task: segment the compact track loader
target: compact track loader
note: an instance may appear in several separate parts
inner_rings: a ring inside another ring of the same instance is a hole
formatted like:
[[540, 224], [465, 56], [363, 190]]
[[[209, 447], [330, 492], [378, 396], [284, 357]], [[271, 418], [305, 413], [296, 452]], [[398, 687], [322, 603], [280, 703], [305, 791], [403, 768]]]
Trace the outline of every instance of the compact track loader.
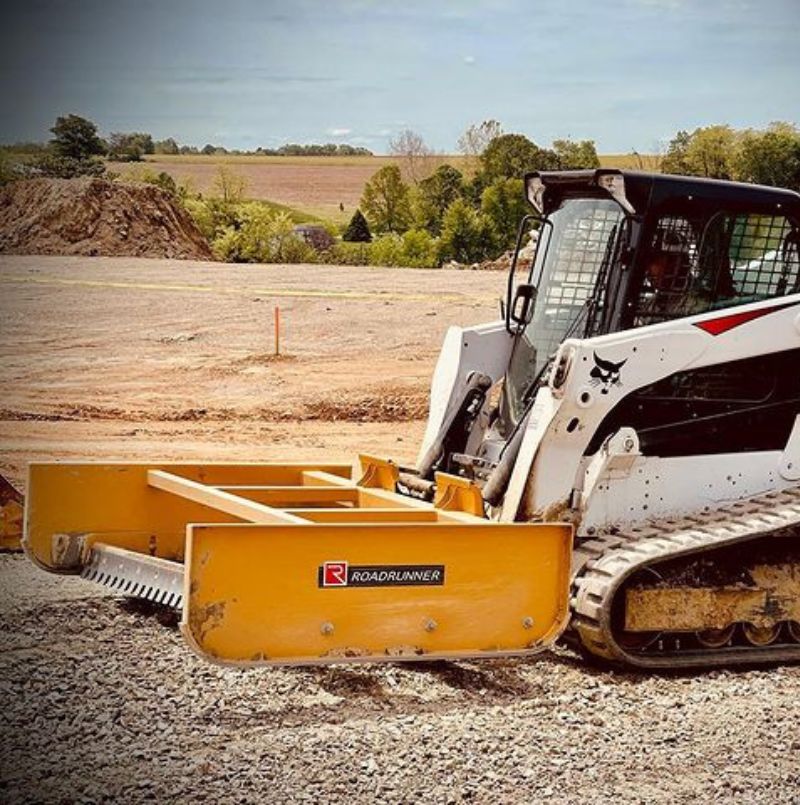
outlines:
[[283, 663], [476, 657], [533, 653], [565, 634], [586, 654], [615, 663], [651, 669], [797, 661], [800, 653], [800, 194], [774, 188], [611, 170], [527, 174], [526, 193], [534, 212], [521, 223], [517, 249], [529, 229], [539, 234], [533, 260], [512, 265], [501, 321], [448, 331], [433, 378], [429, 419], [416, 467], [407, 468], [364, 455], [359, 481], [347, 465], [157, 465], [35, 464], [30, 467], [24, 545], [32, 559], [50, 571], [80, 573], [124, 592], [182, 607], [184, 633], [195, 648], [220, 662]]

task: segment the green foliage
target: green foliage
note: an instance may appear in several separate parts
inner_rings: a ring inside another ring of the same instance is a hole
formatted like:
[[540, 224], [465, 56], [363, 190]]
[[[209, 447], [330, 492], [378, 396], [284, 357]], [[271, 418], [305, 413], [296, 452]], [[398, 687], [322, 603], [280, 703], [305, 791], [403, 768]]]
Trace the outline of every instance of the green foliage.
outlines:
[[478, 212], [463, 199], [459, 199], [452, 203], [444, 215], [440, 245], [440, 256], [443, 261], [455, 260], [461, 263], [470, 263], [482, 260], [489, 256], [493, 249], [492, 223], [482, 214]]
[[735, 175], [737, 179], [765, 185], [784, 187], [800, 191], [800, 131], [796, 126], [786, 123], [773, 123], [764, 132], [746, 131], [741, 136], [740, 147], [734, 163]]
[[395, 233], [389, 233], [380, 236], [373, 241], [370, 248], [370, 264], [377, 266], [398, 266], [402, 264], [403, 245], [403, 241], [401, 236]]
[[498, 179], [511, 178], [522, 178], [525, 173], [534, 170], [551, 170], [557, 167], [557, 156], [553, 151], [539, 147], [522, 134], [503, 134], [492, 139], [480, 156], [481, 170], [484, 186]]
[[368, 243], [352, 242], [337, 242], [328, 250], [320, 255], [321, 261], [329, 264], [363, 266], [370, 265], [371, 257], [372, 244]]
[[552, 148], [555, 153], [559, 170], [595, 169], [600, 167], [600, 161], [596, 151], [594, 140], [586, 140], [577, 142], [567, 139], [553, 141]]
[[105, 153], [105, 147], [97, 132], [97, 126], [92, 122], [82, 117], [71, 114], [70, 115], [58, 117], [50, 131], [54, 136], [50, 142], [51, 150], [55, 155], [77, 161], [83, 161]]
[[330, 143], [324, 144], [302, 144], [288, 143], [276, 149], [259, 147], [255, 153], [259, 154], [277, 156], [372, 156], [373, 152], [363, 147], [358, 147], [343, 143], [339, 144]]
[[729, 125], [716, 125], [697, 129], [689, 135], [684, 132], [679, 132], [669, 145], [667, 154], [662, 162], [662, 170], [667, 173], [679, 173], [721, 179], [732, 179], [734, 174], [734, 164], [737, 145], [737, 134]]
[[178, 185], [173, 177], [165, 171], [157, 172], [151, 169], [143, 166], [133, 170], [128, 171], [125, 175], [125, 180], [145, 183], [154, 185], [164, 190], [178, 200], [184, 200], [190, 197], [190, 193], [188, 186], [184, 183]]
[[439, 266], [439, 247], [436, 239], [424, 230], [408, 230], [402, 236], [395, 233], [385, 234], [374, 240], [369, 249], [369, 261], [371, 265], [378, 266], [422, 268], [431, 268]]
[[4, 151], [0, 151], [0, 186], [4, 185], [19, 178], [17, 166], [15, 165]]
[[402, 252], [400, 265], [415, 268], [431, 268], [439, 266], [439, 248], [437, 240], [427, 230], [411, 229], [404, 233], [402, 237]]
[[77, 159], [69, 156], [61, 156], [54, 153], [47, 153], [31, 161], [31, 167], [35, 168], [44, 177], [68, 179], [84, 176], [99, 177], [105, 175], [105, 166], [101, 160], [94, 158]]
[[483, 191], [481, 198], [481, 210], [490, 223], [492, 228], [497, 251], [511, 249], [515, 244], [518, 226], [522, 218], [531, 211], [525, 199], [523, 179], [498, 179]]
[[358, 208], [353, 215], [348, 225], [343, 234], [343, 240], [347, 242], [362, 243], [367, 243], [371, 241], [372, 237], [367, 220]]
[[236, 204], [242, 202], [244, 198], [247, 182], [245, 178], [224, 166], [220, 165], [218, 168], [213, 187], [216, 194], [225, 204]]
[[172, 155], [178, 155], [180, 151], [178, 144], [173, 138], [166, 138], [165, 140], [157, 141], [153, 144], [155, 154]]
[[684, 175], [690, 175], [691, 171], [687, 157], [687, 152], [691, 140], [691, 136], [686, 130], [680, 130], [670, 142], [661, 163], [661, 168], [663, 172], [671, 174]]
[[255, 201], [238, 206], [236, 225], [226, 227], [211, 245], [218, 259], [234, 262], [297, 263], [316, 261], [316, 253], [305, 241], [294, 232], [294, 224], [286, 213], [275, 214], [263, 205]]
[[129, 162], [139, 162], [145, 154], [154, 154], [154, 144], [150, 134], [139, 132], [124, 133], [114, 132], [109, 135], [108, 142], [108, 158], [114, 161]]
[[440, 166], [432, 175], [420, 181], [416, 187], [412, 196], [412, 205], [414, 221], [417, 227], [427, 230], [430, 234], [438, 236], [441, 232], [442, 219], [446, 210], [454, 201], [462, 196], [464, 186], [462, 173], [448, 163]]
[[391, 164], [385, 166], [375, 173], [365, 186], [360, 205], [364, 211], [373, 232], [387, 232], [400, 233], [408, 229], [411, 221], [411, 213], [408, 187], [402, 179], [398, 165]]

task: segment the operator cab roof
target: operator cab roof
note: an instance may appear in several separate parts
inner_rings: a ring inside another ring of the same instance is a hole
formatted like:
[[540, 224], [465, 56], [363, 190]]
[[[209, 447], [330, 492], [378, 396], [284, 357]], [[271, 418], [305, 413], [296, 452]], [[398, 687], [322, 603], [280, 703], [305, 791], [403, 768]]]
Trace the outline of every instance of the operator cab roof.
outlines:
[[564, 200], [571, 198], [614, 198], [628, 213], [642, 215], [652, 208], [674, 208], [694, 204], [706, 205], [736, 211], [754, 212], [769, 215], [784, 214], [796, 220], [800, 219], [800, 194], [787, 189], [713, 179], [602, 168], [595, 170], [530, 172], [525, 175], [526, 198], [541, 214], [548, 214], [559, 208]]

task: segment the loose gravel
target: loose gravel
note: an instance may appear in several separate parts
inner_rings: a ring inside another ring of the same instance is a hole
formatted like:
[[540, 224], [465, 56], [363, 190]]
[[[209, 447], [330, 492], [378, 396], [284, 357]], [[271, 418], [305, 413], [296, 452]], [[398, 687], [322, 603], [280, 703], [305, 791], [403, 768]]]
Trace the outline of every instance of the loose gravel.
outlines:
[[20, 556], [0, 556], [0, 709], [3, 725], [0, 741], [0, 797], [3, 802], [453, 802], [505, 803], [522, 802], [719, 802], [800, 803], [800, 668], [646, 677], [590, 668], [565, 649], [531, 660], [293, 669], [232, 670], [209, 665], [189, 652], [178, 631], [136, 606], [80, 579], [46, 576]]

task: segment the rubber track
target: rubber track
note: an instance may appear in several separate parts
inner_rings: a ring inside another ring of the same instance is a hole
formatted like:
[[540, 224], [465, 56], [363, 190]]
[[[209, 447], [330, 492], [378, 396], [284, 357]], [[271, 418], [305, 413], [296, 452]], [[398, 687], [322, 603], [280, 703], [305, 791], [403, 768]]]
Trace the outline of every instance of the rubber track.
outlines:
[[761, 648], [742, 646], [653, 653], [630, 652], [621, 647], [614, 638], [611, 623], [611, 613], [615, 595], [630, 576], [641, 569], [668, 559], [695, 554], [773, 534], [786, 529], [800, 529], [800, 486], [749, 498], [710, 512], [678, 520], [663, 519], [625, 532], [588, 538], [576, 547], [573, 564], [572, 613], [571, 629], [584, 650], [607, 661], [648, 669], [693, 668], [800, 661], [800, 645], [778, 645]]

